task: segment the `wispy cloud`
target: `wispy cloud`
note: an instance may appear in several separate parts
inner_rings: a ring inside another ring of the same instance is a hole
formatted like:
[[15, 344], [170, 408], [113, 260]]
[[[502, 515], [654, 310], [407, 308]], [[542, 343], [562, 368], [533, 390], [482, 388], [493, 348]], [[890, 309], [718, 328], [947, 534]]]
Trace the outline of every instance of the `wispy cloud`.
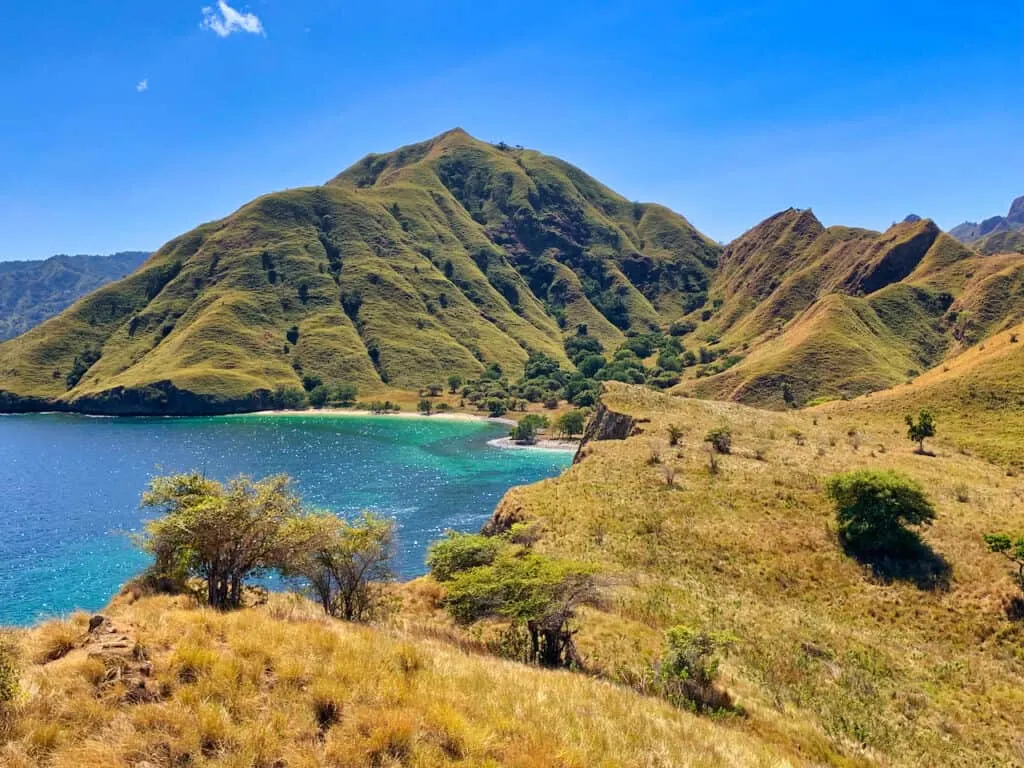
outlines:
[[142, 93], [147, 91], [149, 87], [148, 79], [144, 79], [137, 83], [136, 88], [137, 92]]
[[254, 13], [242, 13], [233, 8], [224, 0], [218, 0], [215, 8], [211, 6], [204, 7], [202, 11], [203, 19], [200, 25], [202, 29], [211, 31], [220, 37], [227, 37], [236, 32], [243, 32], [251, 34], [265, 36], [265, 32], [261, 21]]

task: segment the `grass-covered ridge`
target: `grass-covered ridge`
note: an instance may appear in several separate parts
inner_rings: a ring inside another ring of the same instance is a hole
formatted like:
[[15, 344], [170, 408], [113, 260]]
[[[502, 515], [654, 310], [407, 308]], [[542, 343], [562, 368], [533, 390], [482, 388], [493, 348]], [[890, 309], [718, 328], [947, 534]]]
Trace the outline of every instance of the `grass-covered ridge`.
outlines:
[[415, 389], [454, 373], [472, 379], [494, 361], [515, 375], [533, 351], [565, 360], [561, 336], [581, 323], [610, 346], [622, 341], [625, 332], [658, 328], [702, 303], [720, 249], [668, 209], [631, 203], [566, 163], [531, 151], [487, 144], [456, 130], [388, 155], [371, 155], [324, 187], [291, 190], [257, 199], [225, 219], [205, 225], [165, 245], [134, 274], [91, 295], [46, 324], [0, 347], [0, 394], [8, 408], [48, 405], [116, 413], [246, 409], [268, 405], [276, 388], [300, 389], [303, 377], [356, 385], [363, 393], [392, 388]]
[[809, 210], [790, 209], [766, 220], [727, 246], [711, 283], [709, 305], [688, 316], [695, 329], [692, 337], [707, 345], [712, 361], [679, 386], [676, 392], [776, 408], [798, 406], [825, 398], [848, 398], [898, 385], [957, 355], [960, 351], [1021, 320], [1020, 272], [1024, 267], [1024, 255], [983, 256], [940, 231], [931, 220], [907, 220], [882, 233], [842, 227], [824, 227]]

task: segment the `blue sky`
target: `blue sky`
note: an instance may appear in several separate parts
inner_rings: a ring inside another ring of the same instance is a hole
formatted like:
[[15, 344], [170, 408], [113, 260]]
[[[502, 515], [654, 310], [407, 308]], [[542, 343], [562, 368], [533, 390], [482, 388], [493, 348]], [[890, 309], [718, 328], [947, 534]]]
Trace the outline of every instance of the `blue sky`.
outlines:
[[663, 203], [686, 215], [702, 231], [723, 242], [787, 206], [812, 207], [824, 222], [883, 228], [910, 212], [933, 217], [942, 227], [1007, 211], [1011, 198], [1024, 193], [1024, 7], [1021, 2], [710, 2], [417, 2], [357, 3], [350, 0], [237, 0], [205, 8], [206, 0], [53, 0], [43, 5], [0, 0], [0, 259], [45, 257], [56, 253], [151, 249], [204, 221], [225, 215], [260, 193], [322, 182], [370, 151], [384, 151], [460, 126], [481, 139], [527, 145], [573, 162], [629, 198]]

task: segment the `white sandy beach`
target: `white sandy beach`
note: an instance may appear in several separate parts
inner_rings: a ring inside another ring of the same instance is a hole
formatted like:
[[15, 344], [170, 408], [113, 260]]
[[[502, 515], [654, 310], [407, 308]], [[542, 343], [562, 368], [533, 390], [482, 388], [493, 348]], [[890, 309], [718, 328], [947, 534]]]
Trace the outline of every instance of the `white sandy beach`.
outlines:
[[[330, 417], [379, 417], [415, 419], [427, 419], [457, 421], [481, 421], [510, 426], [515, 426], [517, 422], [511, 419], [502, 417], [495, 418], [462, 412], [440, 412], [427, 416], [421, 413], [408, 411], [388, 413], [377, 413], [364, 409], [323, 408], [307, 410], [270, 410], [230, 415], [239, 417], [246, 416], [299, 417], [321, 416]], [[579, 442], [570, 440], [540, 439], [531, 445], [518, 444], [508, 436], [487, 441], [490, 446], [503, 449], [521, 449], [572, 452], [578, 450]]]

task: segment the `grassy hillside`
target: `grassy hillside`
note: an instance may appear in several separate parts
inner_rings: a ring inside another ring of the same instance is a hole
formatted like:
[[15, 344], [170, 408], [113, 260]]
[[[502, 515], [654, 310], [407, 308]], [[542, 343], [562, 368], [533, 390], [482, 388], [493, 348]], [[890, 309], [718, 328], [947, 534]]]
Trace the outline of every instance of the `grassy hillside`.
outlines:
[[[634, 682], [660, 650], [662, 629], [678, 624], [734, 635], [737, 641], [724, 666], [727, 687], [749, 714], [732, 726], [774, 743], [796, 746], [802, 754], [828, 764], [938, 765], [949, 766], [1014, 765], [1024, 761], [1018, 725], [1024, 718], [1024, 660], [1021, 655], [1021, 622], [1008, 619], [1003, 602], [1015, 593], [1008, 563], [986, 551], [983, 532], [1024, 529], [1024, 483], [1001, 468], [951, 449], [951, 442], [936, 443], [937, 457], [917, 456], [905, 435], [902, 403], [884, 411], [850, 410], [848, 404], [802, 412], [772, 413], [731, 404], [676, 398], [614, 384], [603, 400], [611, 410], [634, 417], [639, 435], [587, 445], [584, 459], [559, 478], [508, 493], [498, 517], [535, 522], [542, 529], [541, 548], [599, 564], [618, 586], [609, 611], [587, 615], [576, 638], [588, 659], [614, 678]], [[896, 468], [921, 482], [938, 508], [937, 522], [923, 534], [937, 561], [902, 580], [875, 573], [844, 553], [836, 541], [833, 510], [824, 493], [824, 480], [834, 472], [873, 467]], [[719, 471], [712, 475], [702, 439], [710, 429], [723, 427], [733, 432], [732, 453], [717, 457]], [[960, 429], [943, 414], [938, 419], [940, 434], [951, 436]], [[679, 447], [668, 446], [669, 424], [684, 431]], [[1012, 433], [989, 421], [990, 436], [1012, 441]], [[940, 573], [943, 561], [949, 566], [948, 581], [919, 579]]]
[[935, 413], [941, 426], [936, 440], [950, 449], [978, 455], [1003, 464], [1024, 468], [1024, 332], [1024, 325], [1017, 325], [992, 337], [920, 376], [910, 383], [845, 402], [830, 403], [814, 410], [839, 418], [896, 421], [904, 414], [927, 408]]
[[[11, 768], [113, 768], [117, 766], [381, 766], [508, 766], [516, 768], [615, 766], [631, 767], [798, 766], [808, 763], [762, 744], [758, 739], [614, 685], [566, 672], [547, 672], [488, 657], [470, 655], [448, 645], [402, 633], [325, 621], [312, 605], [275, 595], [267, 606], [226, 614], [186, 607], [181, 600], [150, 597], [134, 603], [122, 599], [107, 612], [108, 623], [90, 636], [84, 615], [43, 626], [22, 636], [27, 662], [21, 685], [30, 693], [10, 718], [8, 734], [0, 733], [0, 763]], [[57, 650], [66, 653], [58, 660], [46, 662]]]
[[989, 255], [993, 254], [1014, 252], [1019, 253], [1024, 253], [1024, 230], [1014, 230], [1016, 231], [994, 233], [974, 241], [971, 245], [981, 253]]
[[799, 406], [823, 398], [851, 397], [900, 384], [984, 338], [1021, 320], [1020, 270], [1024, 267], [1024, 255], [983, 256], [944, 234], [929, 220], [907, 220], [882, 233], [839, 227], [824, 228], [809, 210], [789, 209], [767, 220], [727, 246], [710, 286], [710, 305], [689, 316], [696, 328], [693, 337], [707, 346], [718, 361], [703, 367], [679, 385], [676, 392], [771, 407]]
[[[598, 607], [582, 610], [575, 625], [582, 672], [544, 671], [486, 655], [495, 626], [455, 627], [442, 605], [445, 586], [427, 578], [397, 587], [396, 613], [385, 623], [367, 628], [326, 620], [305, 600], [273, 594], [267, 604], [224, 614], [194, 607], [185, 598], [121, 596], [105, 612], [106, 624], [89, 634], [82, 614], [21, 633], [20, 697], [0, 715], [0, 764], [13, 766], [92, 767], [158, 765], [243, 766], [495, 766], [942, 766], [1015, 765], [1024, 760], [1018, 725], [1024, 718], [1024, 624], [1012, 618], [1010, 599], [1018, 592], [1007, 561], [986, 551], [983, 532], [1024, 530], [1024, 480], [982, 457], [984, 447], [1020, 448], [1024, 392], [979, 387], [979, 373], [1019, 374], [1023, 345], [1006, 332], [958, 356], [949, 366], [889, 392], [801, 411], [771, 412], [736, 404], [674, 397], [610, 382], [577, 463], [559, 477], [509, 492], [494, 513], [493, 528], [526, 522], [536, 551], [596, 567], [603, 595]], [[911, 569], [862, 564], [841, 549], [824, 481], [835, 472], [880, 467], [896, 469], [919, 481], [937, 507], [937, 520], [922, 534], [927, 557]], [[719, 680], [736, 707], [712, 717], [676, 710], [650, 692], [652, 670], [664, 651], [664, 631], [679, 625], [730, 639]], [[904, 413], [925, 404], [936, 409], [940, 435], [928, 443], [934, 456], [919, 456], [905, 436]], [[729, 429], [732, 449], [712, 460], [704, 438], [711, 429]]]
[[581, 323], [608, 345], [616, 346], [627, 332], [659, 327], [702, 304], [720, 249], [667, 208], [631, 203], [566, 163], [528, 150], [488, 145], [457, 130], [386, 155], [370, 155], [324, 187], [293, 190], [260, 198], [225, 219], [202, 226], [162, 247], [138, 272], [85, 298], [60, 316], [0, 347], [0, 396], [10, 408], [52, 406], [113, 413], [236, 410], [267, 405], [275, 388], [300, 388], [303, 377], [315, 376], [330, 384], [349, 383], [369, 392], [387, 388], [414, 389], [456, 374], [473, 378], [495, 361], [514, 377], [532, 350], [566, 361], [561, 336]]
[[149, 254], [141, 252], [124, 252], [105, 256], [78, 255], [74, 256], [61, 255], [39, 261], [18, 261], [0, 262], [0, 341], [15, 337], [65, 309], [78, 298], [109, 282], [123, 277], [138, 267]]

